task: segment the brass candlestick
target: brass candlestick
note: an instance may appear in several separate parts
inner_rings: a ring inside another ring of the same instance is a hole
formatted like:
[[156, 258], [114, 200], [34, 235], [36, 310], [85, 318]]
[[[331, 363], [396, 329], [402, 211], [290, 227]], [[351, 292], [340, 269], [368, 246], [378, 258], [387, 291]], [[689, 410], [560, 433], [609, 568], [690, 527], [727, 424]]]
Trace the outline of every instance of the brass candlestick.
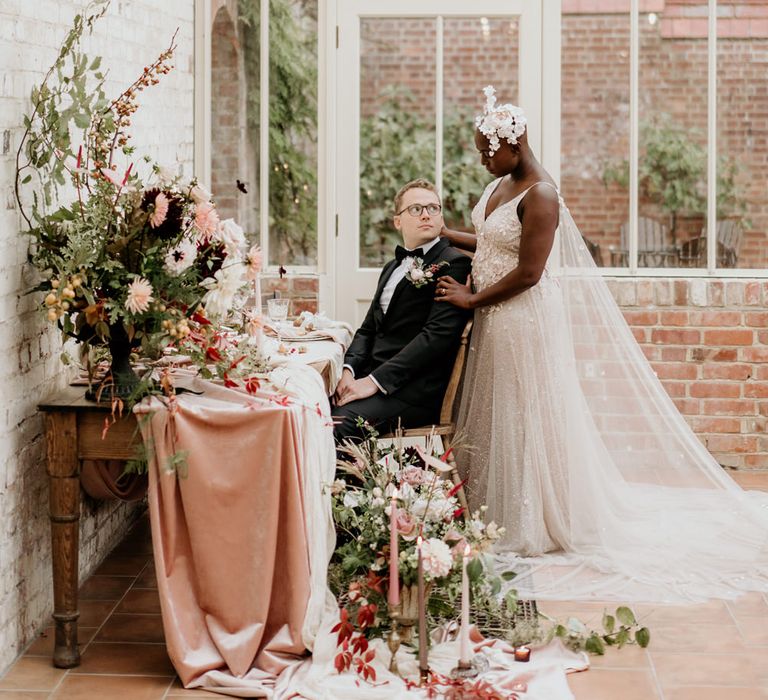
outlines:
[[[411, 614], [410, 605], [405, 605], [402, 602], [396, 606], [389, 605], [389, 612], [391, 623], [391, 628], [387, 640], [388, 647], [392, 655], [389, 669], [391, 673], [400, 675], [396, 658], [397, 652], [402, 644], [410, 644], [413, 639], [413, 628], [416, 620]], [[405, 598], [410, 598], [407, 594]]]

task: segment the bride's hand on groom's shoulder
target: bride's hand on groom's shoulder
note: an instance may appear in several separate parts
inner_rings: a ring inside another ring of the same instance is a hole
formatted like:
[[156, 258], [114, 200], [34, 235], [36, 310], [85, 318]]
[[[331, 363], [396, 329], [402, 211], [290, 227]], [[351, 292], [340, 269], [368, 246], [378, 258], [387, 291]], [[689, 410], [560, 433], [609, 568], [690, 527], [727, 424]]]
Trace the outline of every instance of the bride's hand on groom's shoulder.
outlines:
[[448, 302], [460, 308], [468, 310], [473, 309], [472, 298], [473, 297], [471, 275], [469, 275], [465, 284], [461, 283], [449, 276], [440, 277], [436, 286], [435, 295], [435, 301], [442, 302]]

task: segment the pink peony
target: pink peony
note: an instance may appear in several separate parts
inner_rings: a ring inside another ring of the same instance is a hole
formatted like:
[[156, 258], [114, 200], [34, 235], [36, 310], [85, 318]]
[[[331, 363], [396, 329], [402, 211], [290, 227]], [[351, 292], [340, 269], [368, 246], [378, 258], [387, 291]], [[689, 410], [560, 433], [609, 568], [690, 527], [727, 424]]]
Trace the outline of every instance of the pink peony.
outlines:
[[399, 533], [407, 540], [414, 540], [418, 535], [416, 519], [409, 513], [402, 508], [397, 508], [396, 525]]
[[153, 301], [153, 289], [150, 283], [144, 278], [138, 277], [128, 285], [128, 293], [125, 304], [126, 309], [132, 313], [137, 314], [145, 312], [149, 307], [150, 302]]
[[424, 570], [432, 579], [445, 577], [450, 572], [454, 565], [453, 556], [451, 550], [445, 542], [434, 538], [430, 538], [422, 543], [422, 560]]
[[413, 465], [408, 465], [400, 473], [400, 480], [412, 486], [416, 486], [429, 481], [428, 476], [423, 468]]
[[220, 221], [219, 216], [212, 204], [208, 202], [203, 202], [195, 206], [194, 226], [198, 233], [198, 242], [207, 243], [215, 234], [218, 228]]
[[250, 249], [246, 257], [246, 279], [250, 281], [256, 280], [262, 268], [262, 256], [260, 248], [258, 245], [253, 245]]
[[154, 209], [149, 219], [150, 226], [155, 229], [165, 221], [169, 208], [169, 199], [162, 191], [155, 197]]

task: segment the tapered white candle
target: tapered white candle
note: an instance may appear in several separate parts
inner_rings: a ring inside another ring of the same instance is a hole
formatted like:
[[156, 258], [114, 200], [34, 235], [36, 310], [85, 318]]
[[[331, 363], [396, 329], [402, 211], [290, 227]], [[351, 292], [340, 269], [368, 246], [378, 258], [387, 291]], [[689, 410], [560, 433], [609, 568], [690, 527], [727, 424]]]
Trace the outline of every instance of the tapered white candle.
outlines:
[[389, 606], [396, 606], [400, 604], [399, 591], [399, 548], [397, 526], [397, 504], [398, 492], [396, 488], [392, 494], [391, 501], [390, 524], [390, 560], [389, 579], [388, 602]]
[[459, 635], [460, 645], [460, 657], [459, 661], [461, 665], [469, 665], [470, 661], [469, 616], [469, 581], [467, 569], [471, 549], [468, 543], [465, 548], [462, 563], [462, 593], [461, 622]]

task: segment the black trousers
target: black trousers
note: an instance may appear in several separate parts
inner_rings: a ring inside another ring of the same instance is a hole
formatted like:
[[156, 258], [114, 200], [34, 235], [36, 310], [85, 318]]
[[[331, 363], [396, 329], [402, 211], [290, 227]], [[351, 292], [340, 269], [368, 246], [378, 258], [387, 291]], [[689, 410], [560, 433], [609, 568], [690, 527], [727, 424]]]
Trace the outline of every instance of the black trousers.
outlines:
[[352, 402], [341, 407], [334, 407], [331, 412], [335, 419], [334, 435], [337, 442], [347, 439], [363, 439], [366, 435], [357, 425], [357, 420], [360, 416], [380, 432], [394, 431], [398, 425], [398, 419], [402, 428], [419, 427], [436, 423], [439, 418], [440, 407], [431, 404], [426, 406], [409, 404], [393, 396], [378, 393], [370, 397]]

